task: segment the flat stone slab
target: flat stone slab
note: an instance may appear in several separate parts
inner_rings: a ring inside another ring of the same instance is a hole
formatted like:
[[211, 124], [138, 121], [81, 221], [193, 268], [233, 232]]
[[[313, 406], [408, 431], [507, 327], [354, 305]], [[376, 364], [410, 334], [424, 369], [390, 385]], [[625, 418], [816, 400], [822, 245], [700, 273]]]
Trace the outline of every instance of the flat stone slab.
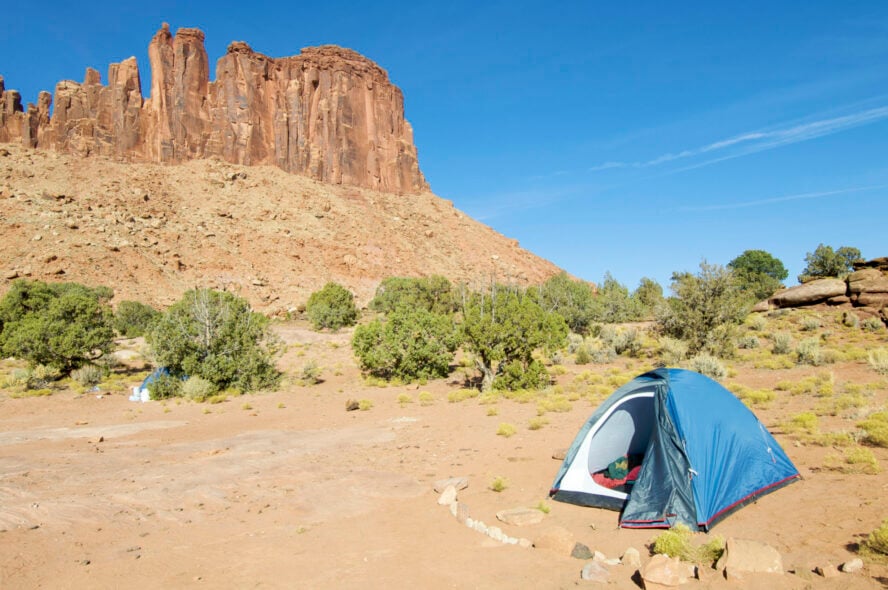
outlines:
[[537, 524], [543, 521], [545, 515], [539, 509], [523, 508], [516, 508], [499, 511], [496, 515], [497, 519], [507, 524], [515, 526], [525, 526]]
[[468, 477], [453, 477], [436, 481], [434, 485], [434, 492], [441, 494], [447, 487], [452, 486], [458, 491], [468, 487]]

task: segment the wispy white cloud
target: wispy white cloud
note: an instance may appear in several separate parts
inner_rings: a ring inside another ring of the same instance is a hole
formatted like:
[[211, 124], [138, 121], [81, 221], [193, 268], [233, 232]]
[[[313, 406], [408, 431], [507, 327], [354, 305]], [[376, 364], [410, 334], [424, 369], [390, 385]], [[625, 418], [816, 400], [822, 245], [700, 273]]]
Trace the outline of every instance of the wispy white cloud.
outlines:
[[722, 161], [792, 144], [811, 140], [857, 127], [874, 123], [888, 118], [888, 106], [881, 106], [846, 115], [807, 122], [775, 129], [751, 131], [713, 142], [703, 146], [674, 153], [667, 153], [648, 160], [629, 162], [608, 162], [592, 167], [589, 171], [598, 171], [617, 168], [649, 168], [669, 163], [722, 153], [723, 155], [690, 165], [679, 170], [685, 170], [702, 167]]
[[791, 201], [806, 200], [816, 199], [825, 197], [845, 194], [858, 193], [888, 188], [888, 184], [882, 184], [878, 185], [874, 185], [854, 187], [825, 191], [812, 192], [761, 199], [701, 206], [680, 207], [679, 211], [692, 212], [728, 210], [762, 206]]

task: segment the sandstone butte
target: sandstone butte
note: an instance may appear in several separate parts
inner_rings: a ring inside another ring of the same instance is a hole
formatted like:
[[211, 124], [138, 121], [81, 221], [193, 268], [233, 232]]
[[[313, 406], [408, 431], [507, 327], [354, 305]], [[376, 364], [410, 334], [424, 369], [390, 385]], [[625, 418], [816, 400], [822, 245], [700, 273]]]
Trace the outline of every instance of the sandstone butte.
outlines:
[[83, 82], [61, 81], [56, 85], [54, 98], [45, 90], [24, 110], [19, 92], [6, 89], [0, 75], [0, 141], [82, 156], [99, 155], [134, 162], [175, 163], [215, 157], [236, 165], [273, 165], [326, 183], [349, 185], [397, 194], [418, 193], [429, 188], [420, 170], [410, 124], [405, 120], [403, 95], [380, 66], [351, 50], [330, 45], [303, 49], [299, 55], [275, 59], [256, 52], [243, 42], [230, 43], [226, 55], [217, 61], [215, 81], [209, 81], [209, 63], [202, 30], [182, 27], [173, 36], [166, 22], [149, 43], [151, 78], [150, 98], [144, 100], [135, 56], [109, 66], [106, 86], [97, 70], [88, 68]]

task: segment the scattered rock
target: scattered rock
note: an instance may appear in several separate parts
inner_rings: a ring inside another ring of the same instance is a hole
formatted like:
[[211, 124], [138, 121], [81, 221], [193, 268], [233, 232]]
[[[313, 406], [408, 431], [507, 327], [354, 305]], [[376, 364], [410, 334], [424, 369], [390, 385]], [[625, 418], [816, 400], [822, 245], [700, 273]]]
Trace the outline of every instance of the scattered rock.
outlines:
[[18, 270], [8, 270], [4, 275], [4, 279], [9, 280], [13, 280], [19, 277], [19, 273]]
[[840, 565], [841, 572], [848, 573], [857, 573], [863, 569], [863, 561], [859, 558], [855, 558]]
[[571, 553], [571, 557], [582, 560], [587, 560], [592, 558], [593, 554], [588, 546], [582, 543], [576, 542]]
[[452, 478], [443, 479], [436, 481], [433, 488], [436, 493], [441, 493], [448, 487], [452, 486], [458, 491], [468, 487], [468, 477], [450, 477]]
[[439, 497], [437, 501], [438, 505], [445, 505], [449, 506], [453, 504], [457, 501], [457, 489], [451, 485], [446, 487]]
[[641, 566], [641, 560], [639, 551], [633, 547], [628, 547], [621, 557], [621, 563], [633, 569], [639, 569]]
[[543, 521], [545, 514], [537, 509], [519, 507], [510, 509], [502, 510], [496, 513], [497, 519], [507, 524], [515, 526], [525, 526], [537, 524]]
[[581, 579], [598, 583], [607, 583], [610, 575], [609, 569], [602, 564], [596, 561], [593, 561], [586, 564], [581, 571]]
[[552, 454], [552, 458], [558, 460], [564, 460], [566, 456], [568, 449], [569, 448], [563, 448], [561, 449], [556, 449]]
[[551, 551], [558, 554], [565, 556], [571, 555], [575, 545], [575, 540], [571, 532], [561, 527], [552, 527], [542, 532], [534, 541], [534, 546], [537, 548]]
[[781, 556], [777, 550], [769, 545], [755, 541], [742, 539], [728, 538], [725, 545], [725, 550], [717, 565], [717, 569], [724, 570], [727, 579], [741, 579], [744, 572], [756, 572], [782, 574], [784, 570]]
[[641, 575], [646, 590], [660, 590], [674, 588], [686, 583], [693, 574], [693, 566], [682, 562], [677, 558], [671, 558], [662, 554], [656, 554], [641, 571]]
[[619, 565], [621, 562], [619, 558], [609, 558], [603, 553], [597, 550], [596, 550], [592, 556], [593, 560], [606, 565], [611, 566]]
[[352, 411], [359, 410], [360, 406], [359, 402], [357, 400], [349, 399], [346, 402], [345, 407], [346, 411]]
[[822, 565], [818, 565], [814, 568], [814, 572], [818, 575], [825, 578], [833, 578], [841, 575], [837, 567], [831, 563], [828, 562]]

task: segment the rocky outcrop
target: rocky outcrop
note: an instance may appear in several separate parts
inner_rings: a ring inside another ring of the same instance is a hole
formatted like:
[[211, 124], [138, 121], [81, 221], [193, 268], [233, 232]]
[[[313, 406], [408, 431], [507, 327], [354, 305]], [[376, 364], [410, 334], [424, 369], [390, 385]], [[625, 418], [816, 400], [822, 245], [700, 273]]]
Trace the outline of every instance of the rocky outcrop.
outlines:
[[88, 69], [83, 82], [63, 81], [56, 86], [54, 99], [42, 92], [36, 104], [24, 109], [18, 91], [6, 91], [0, 76], [0, 141], [86, 156], [95, 154], [133, 161], [176, 163], [214, 156], [234, 164], [275, 166], [325, 182], [358, 186], [386, 192], [413, 193], [429, 189], [419, 167], [411, 127], [404, 117], [403, 96], [382, 68], [354, 51], [334, 46], [306, 48], [296, 56], [275, 59], [253, 51], [244, 41], [230, 44], [226, 55], [217, 61], [215, 80], [211, 82], [203, 31], [190, 28], [179, 29], [174, 36], [165, 23], [148, 45], [151, 74], [150, 99], [143, 99], [135, 57], [109, 67], [106, 86], [96, 70]]
[[762, 301], [754, 307], [753, 311], [767, 311], [771, 309], [824, 304], [840, 307], [853, 307], [864, 315], [880, 318], [888, 324], [888, 256], [867, 261], [860, 261], [854, 264], [855, 270], [844, 279], [818, 279], [793, 287], [779, 291], [766, 301]]

